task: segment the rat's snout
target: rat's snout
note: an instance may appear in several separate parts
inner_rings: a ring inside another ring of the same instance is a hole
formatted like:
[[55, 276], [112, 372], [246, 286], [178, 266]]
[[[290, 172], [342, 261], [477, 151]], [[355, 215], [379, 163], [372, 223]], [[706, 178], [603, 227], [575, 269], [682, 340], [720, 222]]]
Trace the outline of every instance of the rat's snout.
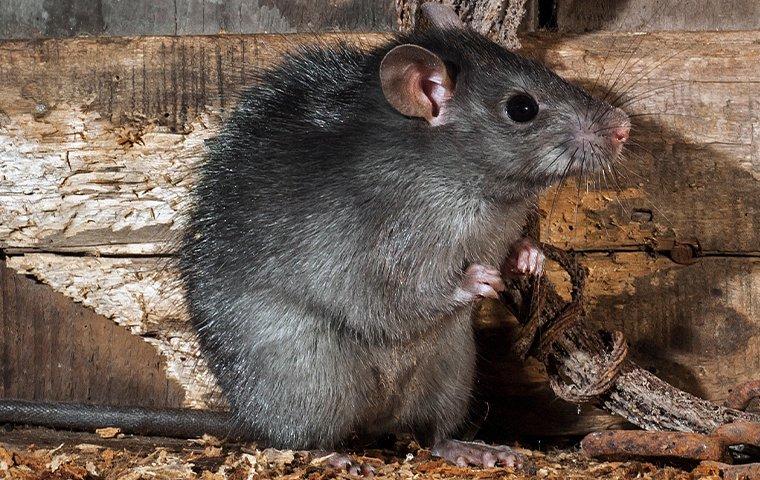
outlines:
[[630, 132], [630, 126], [626, 125], [622, 126], [614, 127], [611, 132], [611, 139], [612, 143], [616, 146], [620, 146], [628, 140]]
[[602, 114], [598, 114], [590, 119], [586, 118], [581, 124], [577, 137], [581, 141], [586, 141], [593, 145], [601, 146], [606, 145], [612, 149], [611, 153], [616, 156], [620, 152], [624, 145], [629, 139], [631, 126], [629, 118], [627, 114], [619, 108], [607, 107]]
[[621, 148], [624, 143], [628, 141], [630, 133], [630, 120], [627, 114], [622, 110], [618, 108], [612, 108], [607, 114], [605, 119], [608, 126], [609, 140], [614, 147]]

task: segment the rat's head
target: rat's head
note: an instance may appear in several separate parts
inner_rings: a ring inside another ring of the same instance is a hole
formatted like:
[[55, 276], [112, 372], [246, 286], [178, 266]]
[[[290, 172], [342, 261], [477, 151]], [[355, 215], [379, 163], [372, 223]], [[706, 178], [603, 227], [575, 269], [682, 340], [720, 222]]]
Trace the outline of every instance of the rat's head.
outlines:
[[380, 66], [380, 75], [384, 96], [400, 114], [425, 120], [430, 128], [448, 136], [467, 160], [488, 179], [490, 186], [502, 192], [543, 188], [568, 175], [602, 170], [616, 160], [628, 138], [630, 126], [629, 118], [623, 111], [590, 96], [586, 91], [567, 82], [539, 63], [526, 59], [508, 51], [482, 36], [465, 28], [451, 9], [438, 4], [424, 4], [422, 12], [425, 28], [414, 32], [386, 54]]

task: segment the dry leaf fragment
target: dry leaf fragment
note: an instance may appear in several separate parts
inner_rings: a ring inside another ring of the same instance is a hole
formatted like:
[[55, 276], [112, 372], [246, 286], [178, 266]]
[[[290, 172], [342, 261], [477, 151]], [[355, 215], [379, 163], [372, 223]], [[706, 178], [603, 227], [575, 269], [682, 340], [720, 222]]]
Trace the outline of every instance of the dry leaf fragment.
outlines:
[[271, 448], [266, 448], [262, 453], [268, 463], [280, 467], [291, 464], [295, 458], [294, 452], [291, 450], [279, 450]]
[[14, 462], [12, 453], [0, 446], [0, 469], [7, 469], [13, 466]]
[[100, 455], [104, 462], [106, 468], [110, 468], [114, 459], [116, 455], [115, 451], [111, 449], [106, 449]]
[[78, 458], [78, 455], [64, 454], [60, 454], [55, 456], [54, 456], [49, 464], [49, 468], [52, 473], [55, 473], [63, 464], [71, 462]]
[[222, 445], [222, 441], [218, 438], [214, 436], [207, 434], [203, 434], [203, 436], [199, 438], [194, 439], [190, 439], [189, 442], [200, 445], [204, 446], [208, 446], [219, 447]]
[[203, 450], [203, 455], [207, 457], [218, 457], [222, 455], [222, 450], [220, 447], [212, 446], [208, 446]]
[[84, 443], [75, 446], [76, 449], [84, 453], [97, 453], [100, 449], [105, 448], [99, 445]]
[[99, 477], [100, 475], [95, 465], [92, 461], [88, 461], [85, 466], [88, 473], [93, 476], [95, 477]]
[[120, 428], [114, 427], [106, 427], [104, 428], [96, 429], [96, 433], [103, 439], [109, 439], [114, 438], [121, 433]]

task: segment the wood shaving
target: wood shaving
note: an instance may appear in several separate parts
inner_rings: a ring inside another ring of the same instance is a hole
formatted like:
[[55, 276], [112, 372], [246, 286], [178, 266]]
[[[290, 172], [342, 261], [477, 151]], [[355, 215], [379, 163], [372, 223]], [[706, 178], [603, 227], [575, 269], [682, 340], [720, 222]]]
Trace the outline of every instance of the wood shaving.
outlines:
[[[325, 457], [316, 457], [309, 452], [258, 448], [254, 446], [237, 444], [199, 445], [195, 442], [155, 438], [133, 437], [103, 439], [96, 435], [88, 435], [86, 439], [79, 435], [70, 442], [56, 443], [47, 449], [28, 444], [0, 444], [0, 479], [36, 480], [41, 479], [81, 480], [98, 478], [128, 480], [181, 480], [298, 479], [321, 480], [352, 477], [331, 467], [324, 462]], [[517, 480], [537, 479], [556, 480], [583, 480], [590, 479], [617, 480], [649, 479], [666, 480], [691, 480], [719, 471], [707, 465], [691, 470], [640, 462], [600, 462], [588, 459], [575, 449], [543, 452], [519, 449], [528, 459], [528, 465], [520, 472], [509, 468], [482, 469], [456, 466], [434, 457], [426, 450], [413, 443], [399, 441], [393, 449], [357, 451], [350, 454], [355, 463], [370, 465], [375, 471], [374, 479], [412, 480], [421, 479], [445, 480], [466, 478], [480, 480], [502, 479]], [[42, 445], [44, 438], [33, 432], [26, 437]]]
[[121, 433], [120, 429], [116, 427], [107, 427], [101, 428], [96, 430], [96, 433], [102, 438], [107, 439], [114, 438]]

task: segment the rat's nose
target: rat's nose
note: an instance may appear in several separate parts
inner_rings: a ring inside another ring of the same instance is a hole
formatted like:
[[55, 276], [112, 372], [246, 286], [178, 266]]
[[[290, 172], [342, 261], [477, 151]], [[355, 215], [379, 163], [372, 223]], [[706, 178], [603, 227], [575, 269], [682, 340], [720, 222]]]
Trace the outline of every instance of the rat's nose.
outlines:
[[617, 145], [621, 145], [627, 141], [629, 137], [630, 131], [630, 126], [622, 126], [612, 129], [611, 136], [612, 142]]

